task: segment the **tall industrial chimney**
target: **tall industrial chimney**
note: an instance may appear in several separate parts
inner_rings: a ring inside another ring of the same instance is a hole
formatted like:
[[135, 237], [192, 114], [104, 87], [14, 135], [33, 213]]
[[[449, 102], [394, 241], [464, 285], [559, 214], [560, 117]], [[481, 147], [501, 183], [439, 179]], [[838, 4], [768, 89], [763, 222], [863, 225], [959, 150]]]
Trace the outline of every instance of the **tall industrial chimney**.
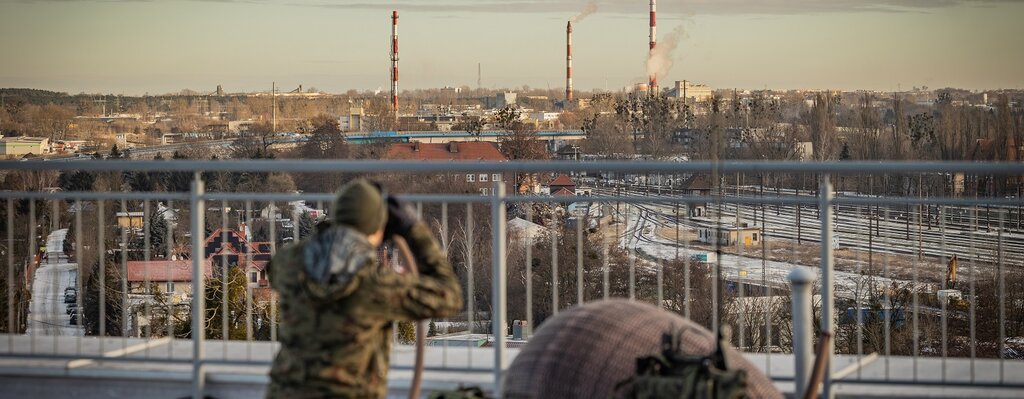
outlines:
[[572, 36], [573, 30], [572, 25], [572, 21], [567, 22], [567, 54], [566, 65], [567, 69], [566, 76], [566, 102], [568, 103], [572, 102], [573, 98], [572, 64]]
[[392, 45], [391, 54], [392, 68], [391, 91], [391, 96], [392, 108], [395, 114], [396, 120], [398, 116], [398, 79], [399, 81], [398, 66], [398, 15], [397, 11], [393, 11], [392, 20], [393, 20], [392, 29]]
[[[650, 0], [650, 29], [649, 50], [652, 54], [656, 47], [656, 0]], [[649, 86], [650, 93], [654, 94], [657, 90], [657, 78], [656, 73], [652, 73], [650, 77]]]

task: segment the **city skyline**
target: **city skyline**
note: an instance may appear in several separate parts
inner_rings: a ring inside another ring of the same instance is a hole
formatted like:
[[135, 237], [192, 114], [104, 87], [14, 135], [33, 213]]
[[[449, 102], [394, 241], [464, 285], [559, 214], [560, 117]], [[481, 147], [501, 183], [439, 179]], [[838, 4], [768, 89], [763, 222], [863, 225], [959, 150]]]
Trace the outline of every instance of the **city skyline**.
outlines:
[[[228, 92], [267, 91], [272, 81], [289, 90], [300, 84], [333, 93], [351, 89], [388, 91], [390, 9], [400, 12], [402, 90], [462, 85], [476, 88], [478, 63], [482, 64], [484, 88], [564, 88], [564, 23], [585, 8], [589, 1], [513, 2], [452, 0], [423, 3], [404, 2], [238, 1], [37, 1], [4, 2], [0, 16], [0, 46], [8, 53], [0, 69], [0, 87], [25, 87], [69, 92], [155, 94], [190, 89], [212, 91], [219, 83]], [[917, 86], [991, 89], [1024, 87], [1024, 77], [1017, 68], [1024, 63], [1024, 52], [1016, 41], [1024, 32], [1017, 16], [1024, 15], [1024, 2], [1005, 0], [919, 1], [915, 0], [809, 1], [702, 0], [659, 4], [659, 42], [676, 32], [680, 43], [671, 56], [674, 65], [659, 81], [663, 87], [684, 79], [720, 88], [769, 89], [808, 88], [894, 90]], [[647, 1], [598, 0], [598, 11], [574, 27], [574, 83], [577, 90], [613, 90], [646, 81]]]

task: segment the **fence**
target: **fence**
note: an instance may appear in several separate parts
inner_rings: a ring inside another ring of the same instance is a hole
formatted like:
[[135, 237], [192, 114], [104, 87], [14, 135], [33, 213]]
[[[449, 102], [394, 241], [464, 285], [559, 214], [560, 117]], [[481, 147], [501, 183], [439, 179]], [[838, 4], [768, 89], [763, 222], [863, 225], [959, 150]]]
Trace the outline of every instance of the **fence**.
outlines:
[[[850, 367], [827, 374], [823, 392], [829, 396], [836, 384], [895, 384], [1024, 388], [1011, 369], [1024, 350], [1024, 251], [1019, 184], [1024, 165], [971, 163], [599, 162], [416, 163], [397, 161], [154, 161], [0, 162], [9, 191], [1, 191], [6, 257], [6, 345], [0, 357], [67, 361], [76, 368], [101, 362], [161, 363], [188, 366], [196, 396], [202, 397], [207, 366], [269, 365], [277, 337], [278, 305], [266, 282], [264, 266], [280, 246], [312, 234], [314, 221], [334, 198], [332, 193], [274, 193], [207, 190], [207, 183], [249, 179], [268, 185], [266, 174], [331, 173], [331, 177], [362, 175], [419, 185], [425, 193], [397, 194], [414, 204], [436, 233], [466, 288], [466, 310], [458, 319], [433, 321], [429, 370], [492, 373], [498, 390], [507, 349], [528, 341], [533, 326], [571, 305], [613, 297], [650, 301], [716, 329], [723, 322], [733, 326], [732, 344], [759, 357], [770, 376], [782, 382], [794, 379], [793, 373], [773, 372], [792, 352], [804, 326], [793, 326], [787, 276], [792, 269], [813, 270], [819, 278], [815, 330], [832, 332], [836, 347], [828, 351], [848, 357]], [[512, 183], [536, 182], [563, 173], [580, 183], [550, 195], [509, 193]], [[183, 191], [125, 190], [124, 178], [150, 178]], [[480, 362], [481, 346], [493, 347], [493, 362]], [[862, 371], [870, 361], [885, 364], [877, 374]], [[72, 191], [52, 189], [58, 180]]]

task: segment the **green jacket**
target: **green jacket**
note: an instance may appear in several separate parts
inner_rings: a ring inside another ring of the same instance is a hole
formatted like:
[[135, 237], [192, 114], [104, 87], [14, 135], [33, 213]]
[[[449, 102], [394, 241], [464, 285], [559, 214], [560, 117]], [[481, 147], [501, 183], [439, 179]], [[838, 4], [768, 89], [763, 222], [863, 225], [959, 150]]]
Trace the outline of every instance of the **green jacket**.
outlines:
[[420, 223], [413, 228], [407, 241], [418, 263], [419, 277], [398, 273], [389, 265], [379, 265], [376, 249], [367, 242], [364, 234], [345, 226], [329, 227], [296, 244], [282, 249], [269, 263], [271, 286], [280, 294], [281, 318], [279, 331], [281, 347], [270, 372], [271, 382], [267, 392], [267, 398], [381, 398], [386, 395], [390, 348], [393, 337], [391, 322], [453, 316], [463, 305], [461, 288], [451, 266], [424, 224]]

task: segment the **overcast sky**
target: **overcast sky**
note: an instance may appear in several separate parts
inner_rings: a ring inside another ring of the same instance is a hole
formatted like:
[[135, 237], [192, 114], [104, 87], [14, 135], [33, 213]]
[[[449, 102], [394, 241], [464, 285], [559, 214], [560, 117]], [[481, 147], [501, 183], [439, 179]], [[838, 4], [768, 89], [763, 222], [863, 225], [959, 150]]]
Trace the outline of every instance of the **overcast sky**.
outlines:
[[[62, 91], [135, 94], [172, 92], [185, 88], [212, 92], [219, 83], [229, 92], [267, 90], [274, 80], [285, 92], [301, 84], [330, 92], [388, 88], [390, 9], [400, 12], [401, 88], [477, 85], [477, 63], [482, 63], [484, 87], [564, 87], [565, 22], [587, 5], [588, 0], [408, 0], [393, 2], [374, 0], [237, 0], [200, 1], [0, 0], [0, 87], [28, 87]], [[659, 78], [663, 86], [684, 79], [720, 88], [822, 88], [895, 90], [900, 87], [1024, 88], [1024, 0], [662, 0], [659, 5], [659, 31], [661, 41], [678, 28], [682, 33], [668, 74]], [[577, 24], [575, 31], [574, 77], [577, 88], [615, 90], [646, 79], [648, 0], [598, 0], [598, 12]]]

